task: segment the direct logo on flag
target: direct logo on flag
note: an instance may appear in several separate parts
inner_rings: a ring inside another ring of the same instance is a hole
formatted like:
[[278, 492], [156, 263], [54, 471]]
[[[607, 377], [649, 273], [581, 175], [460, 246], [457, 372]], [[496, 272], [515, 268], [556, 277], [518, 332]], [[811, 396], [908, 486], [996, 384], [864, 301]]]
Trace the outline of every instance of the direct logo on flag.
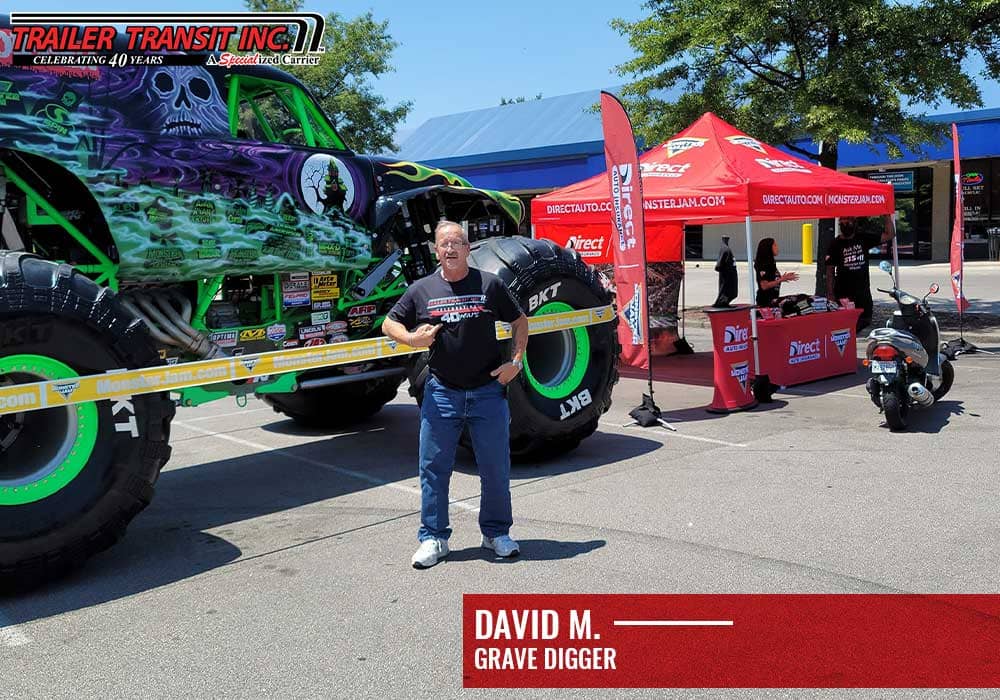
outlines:
[[843, 356], [846, 347], [850, 340], [851, 336], [850, 329], [839, 329], [831, 331], [831, 340], [837, 348], [840, 355]]
[[742, 391], [746, 394], [748, 385], [749, 365], [750, 364], [746, 361], [730, 364], [731, 370], [731, 376], [737, 380], [741, 387]]
[[708, 140], [707, 138], [682, 137], [667, 141], [664, 145], [668, 152], [668, 158], [675, 156], [690, 149], [703, 147]]
[[243, 365], [247, 372], [252, 372], [256, 366], [260, 358], [251, 358], [247, 357], [239, 359], [242, 365]]
[[761, 143], [751, 137], [744, 135], [735, 135], [726, 137], [727, 141], [734, 144], [743, 146], [766, 155], [766, 151]]
[[632, 201], [633, 188], [632, 184], [633, 172], [631, 164], [615, 164], [611, 170], [612, 185], [611, 190], [614, 213], [614, 219], [619, 241], [619, 250], [624, 251], [634, 248], [636, 244], [634, 229]]
[[642, 287], [637, 282], [634, 286], [633, 295], [626, 306], [623, 308], [622, 315], [631, 331], [633, 345], [643, 345], [643, 339], [642, 298]]

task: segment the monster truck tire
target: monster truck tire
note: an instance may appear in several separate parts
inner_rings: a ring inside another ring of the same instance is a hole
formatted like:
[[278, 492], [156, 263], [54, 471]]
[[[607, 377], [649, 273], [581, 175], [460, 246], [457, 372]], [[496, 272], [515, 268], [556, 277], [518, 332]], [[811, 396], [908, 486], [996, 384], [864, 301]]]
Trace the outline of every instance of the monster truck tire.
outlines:
[[[27, 588], [68, 571], [120, 539], [131, 519], [150, 502], [159, 471], [169, 458], [169, 427], [175, 409], [167, 394], [146, 394], [121, 401], [103, 401], [0, 416], [0, 589]], [[93, 374], [120, 368], [138, 368], [161, 363], [144, 326], [123, 308], [110, 290], [98, 286], [68, 265], [49, 262], [27, 254], [0, 252], [0, 386]]]
[[402, 376], [390, 376], [372, 380], [279, 394], [264, 394], [260, 396], [277, 411], [284, 414], [303, 427], [328, 429], [356, 423], [372, 416], [396, 396]]
[[[597, 429], [599, 417], [610, 408], [612, 390], [618, 379], [619, 346], [616, 321], [577, 329], [531, 336], [525, 358], [525, 369], [509, 387], [511, 456], [515, 461], [528, 462], [555, 457], [572, 449]], [[607, 305], [611, 303], [593, 268], [584, 263], [576, 252], [562, 248], [548, 241], [511, 237], [487, 239], [473, 244], [469, 263], [473, 267], [494, 273], [501, 278], [529, 316]], [[426, 363], [422, 355], [411, 370], [411, 394], [421, 400]]]

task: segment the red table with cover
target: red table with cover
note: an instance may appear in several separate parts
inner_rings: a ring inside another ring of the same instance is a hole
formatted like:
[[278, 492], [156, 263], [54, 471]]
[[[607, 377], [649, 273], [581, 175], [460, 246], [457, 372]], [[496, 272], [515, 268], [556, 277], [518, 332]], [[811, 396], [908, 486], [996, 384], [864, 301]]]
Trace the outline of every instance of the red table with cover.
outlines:
[[855, 331], [857, 320], [861, 313], [861, 309], [842, 309], [835, 311], [821, 312], [788, 318], [759, 320], [757, 325], [758, 331], [761, 374], [766, 374], [774, 385], [788, 386], [856, 372], [857, 368], [856, 335]]

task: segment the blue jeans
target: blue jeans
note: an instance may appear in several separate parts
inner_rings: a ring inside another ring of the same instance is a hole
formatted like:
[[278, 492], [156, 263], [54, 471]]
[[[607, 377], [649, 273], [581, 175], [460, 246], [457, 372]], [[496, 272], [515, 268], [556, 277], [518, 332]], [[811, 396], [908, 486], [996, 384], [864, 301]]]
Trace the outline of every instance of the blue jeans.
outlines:
[[479, 523], [482, 534], [490, 538], [508, 534], [512, 523], [512, 514], [510, 490], [509, 413], [505, 387], [495, 380], [476, 389], [460, 390], [448, 388], [430, 374], [425, 384], [421, 413], [419, 472], [421, 484], [421, 526], [417, 535], [420, 541], [432, 538], [448, 539], [452, 533], [449, 520], [449, 485], [458, 444], [464, 427], [469, 429], [481, 481]]

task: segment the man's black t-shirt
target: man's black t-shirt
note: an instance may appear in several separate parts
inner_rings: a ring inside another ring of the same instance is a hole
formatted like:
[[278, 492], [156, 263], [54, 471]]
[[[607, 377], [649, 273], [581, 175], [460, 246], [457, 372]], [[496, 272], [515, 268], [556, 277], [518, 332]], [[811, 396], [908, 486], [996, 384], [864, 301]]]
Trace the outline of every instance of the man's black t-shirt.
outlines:
[[448, 282], [442, 276], [440, 270], [413, 283], [390, 311], [387, 317], [402, 324], [409, 330], [425, 323], [444, 326], [437, 334], [430, 349], [429, 364], [430, 372], [445, 385], [460, 389], [470, 389], [482, 386], [494, 380], [490, 373], [502, 364], [500, 343], [496, 338], [495, 321], [512, 322], [521, 316], [523, 312], [502, 281], [494, 274], [471, 268], [467, 276], [458, 282]]
[[881, 235], [856, 235], [849, 239], [838, 236], [832, 241], [826, 259], [826, 264], [835, 266], [834, 295], [839, 298], [848, 298], [855, 301], [871, 296], [868, 249], [881, 244]]

